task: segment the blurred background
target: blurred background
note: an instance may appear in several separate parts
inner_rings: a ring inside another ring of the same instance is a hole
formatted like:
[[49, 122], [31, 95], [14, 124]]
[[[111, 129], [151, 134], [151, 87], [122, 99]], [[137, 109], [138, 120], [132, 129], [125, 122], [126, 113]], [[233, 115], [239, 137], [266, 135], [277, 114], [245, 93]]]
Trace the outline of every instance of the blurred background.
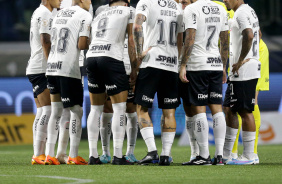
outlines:
[[[30, 56], [29, 35], [30, 23], [30, 19], [33, 12], [40, 4], [41, 0], [0, 0], [0, 96], [0, 145], [11, 144], [32, 144], [32, 125], [36, 108], [33, 99], [32, 87], [25, 75], [26, 66]], [[259, 92], [259, 105], [261, 112], [262, 123], [260, 135], [260, 144], [282, 144], [282, 82], [282, 11], [281, 0], [245, 0], [245, 2], [255, 9], [260, 21], [260, 25], [264, 40], [268, 47], [270, 55], [269, 61], [270, 79], [270, 91]], [[181, 105], [177, 110], [176, 114], [177, 126], [177, 135], [182, 136], [179, 143], [182, 145], [188, 144], [187, 134], [185, 134], [185, 114]], [[154, 125], [154, 130], [156, 135], [160, 135], [160, 124], [161, 110], [158, 108], [157, 101], [154, 101], [154, 105], [150, 112]], [[83, 138], [87, 138], [86, 125], [86, 120], [90, 106], [88, 90], [86, 84], [84, 94]], [[100, 5], [107, 4], [107, 0], [96, 0], [92, 2], [94, 12]], [[210, 143], [213, 144], [214, 140], [212, 129], [212, 122], [211, 115], [208, 114], [210, 126]], [[135, 7], [139, 0], [131, 0], [131, 5]], [[226, 86], [225, 85], [223, 95], [225, 92]], [[87, 85], [87, 78], [85, 82]]]

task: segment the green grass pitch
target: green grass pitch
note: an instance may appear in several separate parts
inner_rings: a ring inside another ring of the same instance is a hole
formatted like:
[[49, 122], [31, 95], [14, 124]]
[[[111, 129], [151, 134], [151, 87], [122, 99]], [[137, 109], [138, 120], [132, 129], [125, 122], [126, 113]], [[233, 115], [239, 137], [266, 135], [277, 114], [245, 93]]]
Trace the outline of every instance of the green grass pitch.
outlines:
[[[110, 164], [94, 166], [73, 166], [63, 165], [57, 166], [31, 165], [32, 149], [32, 145], [22, 146], [0, 146], [0, 184], [13, 183], [47, 183], [51, 184], [56, 183], [121, 183], [142, 183], [146, 184], [151, 183], [161, 184], [168, 183], [187, 183], [191, 184], [198, 183], [203, 183], [207, 184], [214, 183], [234, 184], [253, 183], [266, 183], [270, 184], [277, 183], [282, 184], [282, 145], [277, 145], [259, 146], [259, 152], [260, 164], [249, 166], [181, 166], [181, 163], [188, 160], [190, 156], [190, 148], [186, 147], [178, 147], [177, 144], [178, 139], [176, 139], [172, 149], [172, 154], [174, 162], [171, 166], [167, 167], [155, 165], [143, 166], [136, 165], [132, 166], [114, 166]], [[143, 139], [138, 139], [135, 154], [138, 160], [142, 158], [146, 155], [146, 147]], [[88, 145], [87, 141], [82, 141], [80, 147], [79, 154], [88, 161]], [[161, 141], [158, 137], [156, 140], [159, 153], [161, 152]], [[211, 157], [214, 153], [214, 146], [210, 147]], [[101, 143], [98, 144], [99, 152], [101, 154]], [[239, 152], [242, 152], [242, 147], [239, 147]], [[126, 148], [124, 145], [124, 154]]]

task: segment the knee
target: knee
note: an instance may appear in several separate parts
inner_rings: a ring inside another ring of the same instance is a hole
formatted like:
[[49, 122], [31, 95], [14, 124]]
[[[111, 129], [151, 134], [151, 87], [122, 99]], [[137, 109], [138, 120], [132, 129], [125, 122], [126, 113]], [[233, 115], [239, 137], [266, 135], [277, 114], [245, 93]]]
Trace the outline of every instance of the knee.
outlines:
[[74, 106], [70, 108], [71, 113], [77, 114], [80, 118], [81, 118], [83, 114], [83, 110], [81, 106], [77, 105]]

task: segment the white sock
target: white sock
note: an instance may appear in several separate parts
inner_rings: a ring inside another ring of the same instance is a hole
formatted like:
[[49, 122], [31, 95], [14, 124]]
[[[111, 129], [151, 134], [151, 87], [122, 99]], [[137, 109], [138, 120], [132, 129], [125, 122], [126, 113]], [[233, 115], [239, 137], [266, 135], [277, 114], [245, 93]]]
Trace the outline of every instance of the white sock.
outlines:
[[138, 131], [137, 120], [137, 113], [135, 112], [133, 113], [126, 113], [127, 121], [126, 131], [127, 133], [127, 150], [126, 155], [133, 154], [134, 152], [137, 136]]
[[60, 121], [60, 125], [59, 136], [58, 144], [57, 157], [60, 155], [64, 155], [66, 154], [69, 138], [69, 131], [70, 113], [70, 109], [68, 108], [64, 108], [62, 114]]
[[254, 157], [254, 146], [255, 142], [256, 132], [242, 131], [243, 147], [244, 145], [243, 155], [250, 159], [253, 159]]
[[113, 113], [102, 113], [101, 119], [100, 122], [100, 133], [102, 145], [103, 155], [107, 155], [110, 156], [110, 145], [111, 129], [111, 125], [112, 121]]
[[112, 104], [113, 110], [112, 128], [113, 136], [113, 141], [114, 153], [113, 155], [119, 158], [122, 158], [122, 150], [125, 133], [124, 127], [123, 127], [125, 123], [125, 116], [126, 106], [126, 102], [124, 102], [120, 103]]
[[147, 146], [148, 150], [148, 152], [157, 151], [157, 150], [154, 137], [153, 127], [144, 127], [146, 128], [142, 128], [140, 131], [143, 138]]
[[208, 139], [209, 127], [207, 119], [206, 113], [201, 113], [199, 114], [198, 114], [193, 117], [195, 121], [195, 125], [194, 134], [198, 143], [199, 147], [199, 155], [204, 158], [208, 158], [210, 154], [209, 155]]
[[37, 125], [36, 139], [35, 146], [35, 153], [34, 151], [35, 156], [39, 156], [40, 155], [45, 154], [45, 147], [47, 136], [47, 131], [48, 123], [51, 113], [51, 106], [43, 106], [42, 109], [42, 113], [39, 121]]
[[235, 129], [227, 126], [226, 129], [225, 144], [224, 142], [223, 157], [225, 158], [229, 158], [231, 155], [232, 150], [234, 145], [235, 139], [236, 141], [236, 137], [238, 130], [239, 129]]
[[47, 137], [46, 152], [46, 156], [49, 155], [52, 157], [56, 156], [55, 155], [55, 145], [57, 141], [58, 134], [59, 128], [59, 124], [63, 109], [63, 105], [62, 102], [51, 102], [51, 108], [52, 110], [50, 118], [48, 122]]
[[41, 116], [42, 112], [42, 108], [40, 107], [38, 108], [37, 109], [37, 110], [35, 118], [33, 124], [33, 142], [34, 156], [35, 154], [35, 149], [36, 137], [37, 125]]
[[189, 137], [191, 150], [191, 155], [199, 155], [199, 148], [196, 138], [194, 134], [194, 128], [195, 124], [194, 117], [191, 117], [185, 116], [186, 124], [186, 129]]
[[213, 129], [215, 140], [216, 151], [215, 152], [215, 158], [218, 154], [219, 155], [223, 156], [223, 150], [225, 138], [226, 130], [226, 124], [224, 114], [223, 112], [220, 112], [213, 115]]
[[87, 123], [87, 127], [89, 146], [89, 159], [92, 155], [94, 158], [98, 158], [97, 144], [99, 135], [99, 125], [100, 117], [102, 113], [104, 105], [91, 105], [91, 110], [88, 116]]
[[70, 108], [70, 126], [69, 130], [70, 138], [70, 149], [69, 156], [72, 158], [74, 158], [78, 156], [78, 150], [81, 138], [82, 127], [81, 126], [81, 120], [83, 113], [82, 107], [78, 105], [76, 105]]
[[175, 132], [163, 132], [162, 135], [162, 151], [161, 156], [170, 156], [171, 148], [174, 140], [175, 134]]

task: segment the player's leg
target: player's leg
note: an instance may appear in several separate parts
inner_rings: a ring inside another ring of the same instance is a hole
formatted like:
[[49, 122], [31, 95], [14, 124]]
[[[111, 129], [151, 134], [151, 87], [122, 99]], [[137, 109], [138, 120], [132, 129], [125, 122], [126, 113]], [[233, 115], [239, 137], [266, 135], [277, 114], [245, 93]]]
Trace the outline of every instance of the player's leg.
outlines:
[[61, 164], [66, 164], [67, 162], [68, 157], [67, 153], [66, 153], [69, 140], [69, 131], [70, 113], [70, 109], [68, 108], [64, 108], [62, 114], [59, 125], [60, 125], [59, 133], [58, 146], [56, 158], [58, 159]]
[[212, 71], [210, 72], [209, 73], [209, 103], [209, 107], [211, 110], [213, 122], [213, 131], [215, 140], [215, 144], [216, 148], [215, 155], [213, 161], [213, 165], [224, 165], [223, 160], [223, 150], [226, 132], [226, 124], [224, 114], [222, 108], [222, 79], [223, 75], [222, 71]]
[[103, 153], [101, 157], [100, 155], [100, 159], [102, 163], [110, 163], [111, 159], [110, 148], [111, 127], [113, 114], [112, 104], [110, 99], [108, 96], [108, 98], [104, 104], [104, 108], [100, 121], [100, 134], [102, 145], [102, 149]]
[[233, 147], [231, 155], [232, 159], [237, 159], [238, 157], [238, 150], [239, 138], [241, 130], [242, 124], [242, 120], [241, 116], [237, 113], [239, 126], [238, 125], [238, 130], [235, 141]]
[[[128, 100], [127, 98], [126, 117], [126, 125], [127, 143], [127, 148], [126, 157], [129, 158], [130, 161], [135, 163], [136, 162], [138, 161], [134, 155], [134, 151], [136, 143], [137, 136], [138, 130], [136, 107], [137, 106], [133, 104], [133, 102], [134, 101], [130, 102]], [[133, 98], [131, 99], [133, 100]]]
[[141, 69], [138, 75], [135, 90], [135, 97], [134, 101], [137, 105], [137, 111], [138, 121], [140, 132], [146, 144], [148, 151], [147, 155], [142, 159], [138, 161], [139, 164], [156, 163], [160, 162], [159, 161], [159, 157], [157, 151], [157, 147], [156, 147], [152, 122], [148, 112], [148, 108], [151, 108], [154, 100], [154, 96], [157, 90], [157, 88], [159, 81], [161, 77], [161, 71], [162, 70], [148, 67], [147, 68]]
[[256, 158], [255, 159], [255, 164], [259, 164], [258, 149], [257, 150], [258, 146], [259, 130], [260, 130], [261, 122], [260, 110], [258, 104], [258, 97], [259, 91], [256, 91], [256, 100], [255, 107], [253, 112], [254, 120], [255, 118], [256, 132], [256, 136], [255, 140], [254, 153]]
[[46, 154], [45, 165], [59, 165], [60, 163], [55, 156], [55, 147], [58, 135], [59, 128], [59, 124], [63, 109], [63, 103], [61, 102], [60, 87], [60, 81], [58, 77], [54, 76], [48, 76], [48, 84], [51, 94], [51, 106], [52, 110], [48, 123], [48, 131], [46, 149]]
[[42, 110], [42, 108], [36, 96], [34, 99], [37, 109], [37, 110], [33, 124], [33, 148], [35, 153], [35, 149], [36, 135], [37, 125], [41, 116]]
[[211, 165], [211, 161], [209, 151], [208, 139], [209, 131], [209, 127], [206, 114], [206, 105], [208, 105], [208, 90], [207, 86], [209, 81], [207, 72], [203, 71], [198, 71], [194, 72], [190, 71], [188, 72], [187, 73], [187, 78], [189, 81], [188, 89], [189, 95], [189, 103], [191, 103], [192, 112], [195, 123], [194, 134], [196, 138], [197, 142], [199, 146], [199, 156], [196, 157], [196, 159], [190, 161], [182, 164], [185, 165]]

